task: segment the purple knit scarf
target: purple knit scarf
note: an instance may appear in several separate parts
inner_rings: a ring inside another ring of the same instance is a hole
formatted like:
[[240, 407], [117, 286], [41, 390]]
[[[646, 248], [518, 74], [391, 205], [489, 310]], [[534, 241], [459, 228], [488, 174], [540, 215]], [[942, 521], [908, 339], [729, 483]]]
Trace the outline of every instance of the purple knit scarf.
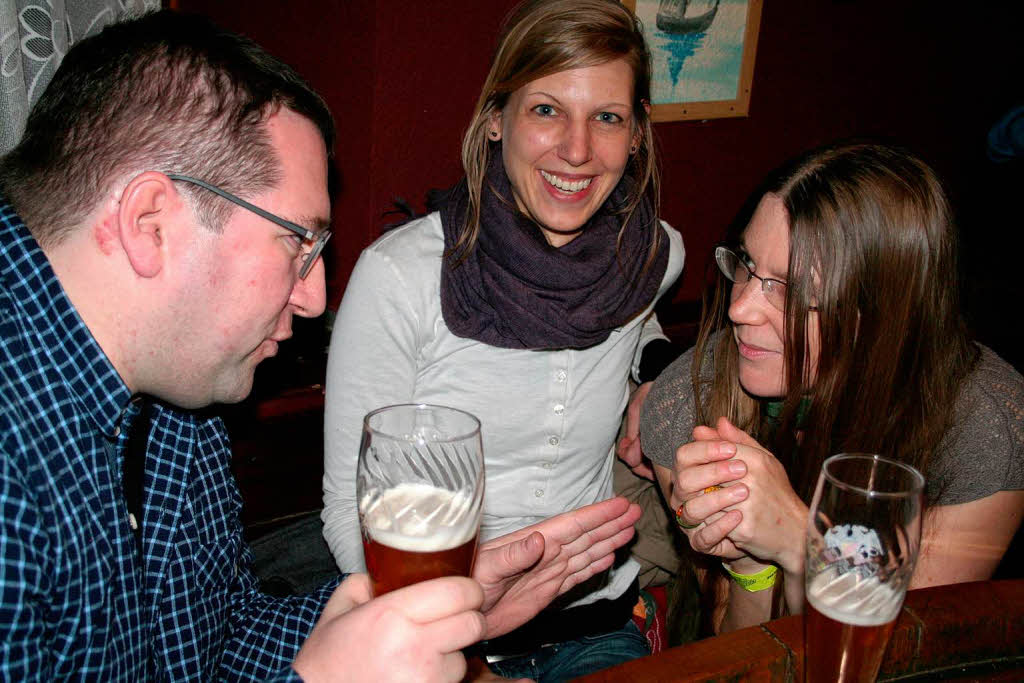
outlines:
[[668, 264], [668, 240], [661, 239], [656, 256], [645, 272], [643, 268], [653, 239], [661, 228], [648, 202], [640, 202], [623, 234], [618, 254], [615, 247], [622, 216], [614, 211], [625, 201], [631, 179], [624, 177], [605, 203], [585, 225], [580, 235], [559, 249], [549, 245], [537, 224], [518, 210], [501, 158], [500, 146], [495, 146], [483, 187], [479, 236], [474, 249], [460, 264], [453, 250], [466, 215], [468, 192], [465, 178], [452, 189], [441, 211], [446, 251], [441, 274], [441, 299], [444, 321], [453, 334], [498, 347], [541, 350], [590, 347], [605, 341], [611, 332], [642, 312], [655, 298]]

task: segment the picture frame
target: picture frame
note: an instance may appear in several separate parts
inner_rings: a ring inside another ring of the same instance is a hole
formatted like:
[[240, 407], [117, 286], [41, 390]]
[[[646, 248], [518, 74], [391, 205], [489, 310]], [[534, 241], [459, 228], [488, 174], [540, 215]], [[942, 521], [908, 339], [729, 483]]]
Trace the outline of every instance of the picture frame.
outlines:
[[763, 0], [620, 0], [641, 19], [652, 60], [652, 121], [657, 122], [734, 117], [743, 117], [748, 115]]

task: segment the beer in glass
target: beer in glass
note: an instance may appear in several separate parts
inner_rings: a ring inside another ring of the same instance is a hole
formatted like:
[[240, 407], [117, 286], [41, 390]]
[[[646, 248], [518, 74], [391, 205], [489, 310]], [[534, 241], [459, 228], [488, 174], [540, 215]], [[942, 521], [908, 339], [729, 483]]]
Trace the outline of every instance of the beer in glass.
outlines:
[[365, 417], [357, 471], [357, 494], [366, 566], [376, 596], [423, 580], [454, 575], [470, 576], [473, 566], [481, 517], [484, 483], [480, 422], [468, 413], [445, 407], [419, 404], [390, 406], [371, 412]]
[[828, 458], [824, 464], [810, 508], [805, 571], [805, 680], [811, 683], [827, 681], [875, 681], [917, 559], [921, 530], [921, 509], [924, 479], [916, 469], [889, 459], [867, 454], [842, 454]]

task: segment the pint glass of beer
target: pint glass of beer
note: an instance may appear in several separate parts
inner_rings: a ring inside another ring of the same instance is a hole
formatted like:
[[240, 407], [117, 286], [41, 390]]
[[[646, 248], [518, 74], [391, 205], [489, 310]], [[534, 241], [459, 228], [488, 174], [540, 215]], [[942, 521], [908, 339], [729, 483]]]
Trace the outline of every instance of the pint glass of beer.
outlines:
[[483, 458], [479, 419], [466, 412], [437, 405], [410, 404], [390, 406], [373, 411], [365, 416], [357, 470], [357, 494], [365, 560], [375, 596], [424, 580], [453, 575], [469, 576], [473, 566], [482, 511], [484, 484]]
[[919, 549], [924, 478], [915, 468], [874, 454], [838, 454], [825, 460], [810, 508], [806, 543], [805, 680], [811, 683], [826, 681], [874, 681], [913, 572]]

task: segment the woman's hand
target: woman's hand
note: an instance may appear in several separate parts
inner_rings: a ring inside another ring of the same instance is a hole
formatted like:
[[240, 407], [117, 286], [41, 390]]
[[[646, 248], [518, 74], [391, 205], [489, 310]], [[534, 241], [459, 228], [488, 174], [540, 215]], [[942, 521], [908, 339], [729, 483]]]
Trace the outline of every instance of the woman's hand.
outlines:
[[[740, 483], [714, 493], [721, 494], [729, 488], [747, 488], [746, 494], [732, 504], [735, 508], [727, 514], [739, 514], [741, 518], [727, 534], [727, 540], [732, 542], [737, 548], [758, 559], [777, 563], [788, 574], [802, 574], [804, 561], [804, 541], [808, 509], [793, 490], [786, 472], [780, 462], [754, 439], [722, 417], [718, 421], [715, 433], [722, 440], [734, 443], [736, 447], [735, 461], [743, 461], [746, 472]], [[717, 542], [715, 534], [701, 540], [707, 542]], [[704, 507], [695, 502], [691, 505], [703, 513]]]
[[654, 473], [650, 462], [644, 457], [641, 447], [639, 432], [640, 417], [643, 404], [653, 385], [653, 382], [645, 382], [637, 387], [633, 392], [629, 400], [625, 420], [625, 430], [623, 438], [619, 440], [616, 449], [618, 457], [631, 469], [636, 476], [647, 479], [654, 480]]
[[[730, 485], [746, 474], [746, 463], [735, 458], [737, 450], [735, 442], [719, 439], [716, 430], [705, 427], [697, 427], [693, 434], [695, 440], [678, 448], [669, 485], [667, 499], [675, 512], [681, 529], [688, 537], [691, 545], [697, 552], [718, 556], [730, 562], [746, 556], [727, 536], [742, 520], [742, 514], [729, 508], [746, 498], [748, 491], [744, 485]], [[719, 490], [705, 492], [709, 487], [727, 484]]]
[[541, 611], [556, 597], [611, 566], [615, 558], [615, 552], [635, 535], [633, 525], [642, 516], [640, 507], [619, 496], [564, 513], [487, 542], [479, 548], [472, 576], [484, 588], [484, 600], [481, 609], [487, 620], [487, 638], [493, 638], [520, 626]]

